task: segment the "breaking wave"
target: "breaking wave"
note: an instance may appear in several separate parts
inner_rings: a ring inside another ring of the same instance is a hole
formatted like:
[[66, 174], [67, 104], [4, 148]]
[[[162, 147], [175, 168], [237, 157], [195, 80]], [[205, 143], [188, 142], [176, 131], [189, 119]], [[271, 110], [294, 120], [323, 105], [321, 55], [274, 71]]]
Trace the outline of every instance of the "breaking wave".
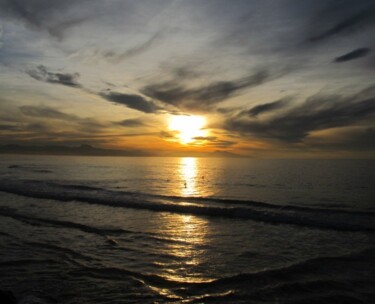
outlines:
[[0, 191], [7, 192], [24, 196], [45, 199], [50, 199], [60, 201], [77, 201], [94, 204], [125, 208], [144, 209], [160, 212], [169, 212], [217, 217], [222, 217], [260, 221], [273, 224], [286, 224], [323, 229], [330, 229], [346, 231], [375, 231], [375, 213], [352, 210], [329, 209], [294, 206], [282, 206], [259, 202], [234, 200], [226, 199], [186, 197], [151, 195], [135, 192], [117, 191], [84, 185], [71, 185], [49, 182], [22, 180], [9, 180], [0, 182]]

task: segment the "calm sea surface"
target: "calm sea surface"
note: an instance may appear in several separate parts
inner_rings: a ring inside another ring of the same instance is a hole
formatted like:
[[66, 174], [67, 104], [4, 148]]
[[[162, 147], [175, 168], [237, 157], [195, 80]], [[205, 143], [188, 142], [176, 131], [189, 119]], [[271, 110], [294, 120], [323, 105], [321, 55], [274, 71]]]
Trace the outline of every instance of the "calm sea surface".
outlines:
[[22, 303], [114, 303], [375, 303], [375, 268], [375, 160], [271, 160], [200, 158], [65, 157], [59, 156], [14, 156], [0, 155], [0, 289], [10, 289]]

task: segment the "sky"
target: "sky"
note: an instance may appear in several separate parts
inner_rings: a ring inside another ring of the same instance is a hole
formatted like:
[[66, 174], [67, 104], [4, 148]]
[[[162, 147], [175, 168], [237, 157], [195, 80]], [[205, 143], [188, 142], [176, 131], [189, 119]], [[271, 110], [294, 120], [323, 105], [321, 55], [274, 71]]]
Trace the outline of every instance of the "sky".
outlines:
[[2, 145], [41, 146], [55, 145], [70, 146], [91, 145], [98, 148], [122, 150], [142, 155], [235, 155], [266, 158], [372, 158], [375, 154], [375, 0], [204, 0], [55, 0], [0, 0], [0, 139]]

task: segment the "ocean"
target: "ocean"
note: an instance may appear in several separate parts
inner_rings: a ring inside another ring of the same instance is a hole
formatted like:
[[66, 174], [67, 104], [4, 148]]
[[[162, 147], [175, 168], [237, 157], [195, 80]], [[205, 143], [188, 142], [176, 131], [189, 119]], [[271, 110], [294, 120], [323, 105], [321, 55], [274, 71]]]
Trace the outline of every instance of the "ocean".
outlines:
[[375, 303], [375, 160], [263, 160], [239, 158], [96, 157], [60, 156], [22, 156], [0, 155], [0, 290], [10, 290], [21, 303]]

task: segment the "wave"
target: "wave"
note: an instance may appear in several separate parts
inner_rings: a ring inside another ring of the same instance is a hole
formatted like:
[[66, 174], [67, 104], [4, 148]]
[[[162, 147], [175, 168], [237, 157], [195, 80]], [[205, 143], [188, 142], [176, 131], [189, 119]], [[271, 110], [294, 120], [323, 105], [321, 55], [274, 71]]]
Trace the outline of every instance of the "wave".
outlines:
[[[246, 273], [224, 278], [218, 279], [210, 283], [210, 285], [226, 285], [247, 283], [251, 282], [254, 286], [266, 280], [271, 281], [280, 281], [284, 277], [295, 277], [295, 283], [302, 282], [296, 278], [299, 276], [303, 277], [305, 274], [309, 274], [310, 279], [314, 278], [313, 273], [318, 277], [322, 278], [322, 275], [326, 275], [326, 279], [328, 280], [332, 279], [334, 273], [339, 272], [344, 275], [342, 271], [347, 264], [348, 268], [352, 264], [371, 267], [375, 271], [375, 247], [352, 252], [341, 256], [326, 256], [313, 258], [289, 265], [282, 268], [274, 269], [253, 273]], [[362, 268], [362, 272], [366, 272], [366, 268]], [[334, 271], [328, 271], [330, 267]], [[370, 270], [368, 267], [367, 269], [370, 274]], [[371, 280], [375, 280], [373, 276]]]
[[47, 225], [60, 227], [77, 229], [89, 233], [93, 233], [102, 236], [107, 236], [107, 234], [116, 234], [129, 233], [129, 231], [121, 229], [114, 229], [102, 227], [100, 228], [72, 222], [68, 221], [55, 220], [51, 219], [35, 217], [14, 212], [14, 210], [10, 208], [0, 208], [0, 215], [3, 216], [10, 217], [14, 219], [18, 220], [31, 225], [38, 226]]
[[[203, 282], [195, 281], [176, 281], [163, 276], [113, 267], [83, 267], [70, 271], [70, 275], [76, 277], [82, 276], [113, 281], [136, 281], [158, 293], [168, 291], [168, 299], [180, 299], [184, 303], [204, 303], [208, 302], [231, 303], [247, 303], [255, 301], [266, 302], [276, 298], [285, 299], [287, 303], [319, 303], [329, 299], [333, 303], [355, 303], [375, 296], [372, 286], [375, 282], [372, 274], [375, 269], [374, 256], [374, 248], [364, 250], [341, 256], [314, 258], [280, 268], [251, 273], [244, 273], [222, 278], [214, 279]], [[367, 296], [361, 297], [361, 290]], [[342, 272], [345, 266], [346, 272]]]
[[280, 268], [251, 273], [244, 273], [217, 279], [210, 282], [190, 284], [188, 288], [190, 294], [202, 293], [202, 297], [191, 297], [188, 303], [199, 303], [211, 301], [222, 303], [276, 302], [289, 303], [371, 303], [375, 296], [373, 289], [375, 282], [374, 276], [375, 266], [375, 248], [367, 248], [367, 249], [340, 256], [324, 257], [318, 257], [296, 263]]
[[[160, 212], [169, 212], [216, 217], [221, 217], [259, 221], [274, 224], [287, 224], [313, 228], [347, 231], [366, 231], [371, 232], [375, 231], [375, 214], [370, 212], [325, 209], [294, 206], [282, 206], [259, 202], [217, 199], [213, 198], [189, 198], [154, 195], [147, 195], [141, 193], [109, 190], [85, 185], [71, 185], [48, 182], [23, 180], [0, 181], [0, 191], [36, 198], [64, 201], [78, 201], [92, 204], [139, 209], [145, 209]], [[77, 226], [77, 228], [86, 229], [86, 228]]]
[[54, 171], [47, 169], [41, 169], [35, 168], [31, 166], [14, 165], [10, 165], [9, 164], [8, 169], [14, 169], [28, 171], [39, 173], [51, 173]]

